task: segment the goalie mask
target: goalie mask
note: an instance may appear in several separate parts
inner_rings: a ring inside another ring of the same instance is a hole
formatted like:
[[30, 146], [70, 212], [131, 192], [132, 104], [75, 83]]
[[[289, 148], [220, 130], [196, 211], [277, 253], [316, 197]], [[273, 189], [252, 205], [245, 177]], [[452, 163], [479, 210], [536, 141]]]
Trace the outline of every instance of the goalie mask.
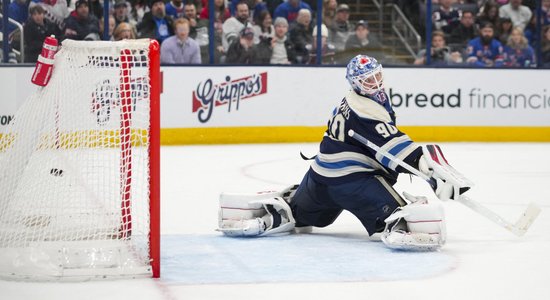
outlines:
[[384, 89], [383, 83], [382, 66], [375, 58], [364, 55], [358, 55], [352, 59], [347, 66], [346, 78], [355, 92], [360, 95], [366, 96], [372, 98], [377, 94]]

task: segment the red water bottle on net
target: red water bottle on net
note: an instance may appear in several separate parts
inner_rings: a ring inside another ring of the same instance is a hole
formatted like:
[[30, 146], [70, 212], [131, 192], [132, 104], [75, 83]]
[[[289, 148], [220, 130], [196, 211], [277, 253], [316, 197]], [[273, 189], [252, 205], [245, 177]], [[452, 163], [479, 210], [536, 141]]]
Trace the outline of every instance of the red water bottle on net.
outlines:
[[35, 84], [41, 86], [46, 86], [51, 78], [53, 70], [54, 57], [58, 49], [58, 42], [56, 38], [52, 35], [44, 40], [43, 47], [40, 55], [39, 55], [31, 81]]

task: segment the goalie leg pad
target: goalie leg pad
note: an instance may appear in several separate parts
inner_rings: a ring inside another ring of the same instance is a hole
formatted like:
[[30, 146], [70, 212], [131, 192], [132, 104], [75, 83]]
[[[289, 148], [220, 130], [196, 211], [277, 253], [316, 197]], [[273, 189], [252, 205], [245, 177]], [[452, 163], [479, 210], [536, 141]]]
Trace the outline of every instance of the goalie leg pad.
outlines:
[[265, 192], [256, 194], [233, 194], [223, 193], [220, 196], [220, 206], [218, 218], [218, 230], [229, 236], [262, 236], [283, 233], [287, 233], [293, 231], [295, 222], [290, 208], [286, 201], [281, 197], [279, 192]]
[[276, 197], [274, 198], [252, 202], [252, 204], [261, 204], [267, 213], [262, 219], [263, 219], [266, 225], [264, 233], [259, 234], [263, 236], [283, 233], [287, 233], [293, 231], [296, 223], [294, 218], [290, 207], [286, 201], [281, 197]]
[[260, 218], [254, 218], [256, 219], [242, 220], [227, 220], [223, 221], [221, 227], [217, 229], [227, 236], [240, 237], [253, 236], [257, 236], [261, 234], [265, 231], [266, 226], [264, 220]]
[[381, 238], [385, 245], [393, 249], [419, 251], [432, 251], [440, 249], [445, 243], [446, 239], [446, 231], [443, 208], [439, 203], [429, 203], [425, 198], [418, 201], [396, 209], [396, 211], [385, 220], [386, 226]]

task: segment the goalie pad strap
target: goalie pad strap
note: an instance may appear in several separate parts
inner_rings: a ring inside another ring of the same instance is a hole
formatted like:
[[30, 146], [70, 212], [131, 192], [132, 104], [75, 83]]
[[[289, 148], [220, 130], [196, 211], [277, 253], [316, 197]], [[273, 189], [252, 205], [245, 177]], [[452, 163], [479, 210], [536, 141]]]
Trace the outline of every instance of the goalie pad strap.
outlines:
[[280, 191], [280, 196], [286, 201], [284, 202], [290, 203], [291, 200], [294, 196], [299, 186], [299, 184], [295, 184], [295, 185], [290, 186], [285, 189], [281, 192]]
[[274, 205], [266, 205], [265, 207], [268, 212], [273, 218], [273, 223], [271, 227], [274, 228], [279, 227], [281, 224], [281, 216], [273, 206]]

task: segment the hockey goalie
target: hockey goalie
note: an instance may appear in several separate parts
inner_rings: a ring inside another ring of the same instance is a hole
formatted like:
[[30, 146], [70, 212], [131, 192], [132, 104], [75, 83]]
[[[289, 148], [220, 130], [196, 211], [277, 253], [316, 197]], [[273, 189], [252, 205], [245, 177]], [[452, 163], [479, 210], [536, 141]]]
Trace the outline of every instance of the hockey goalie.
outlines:
[[313, 227], [325, 227], [333, 223], [343, 210], [347, 210], [359, 219], [369, 235], [380, 233], [383, 243], [393, 249], [420, 251], [438, 250], [445, 244], [446, 236], [444, 211], [438, 202], [429, 202], [426, 197], [418, 197], [405, 193], [402, 198], [393, 187], [399, 174], [409, 172], [398, 164], [346, 134], [350, 129], [362, 135], [380, 148], [405, 162], [429, 177], [431, 185], [437, 197], [442, 200], [455, 199], [471, 187], [471, 183], [447, 163], [440, 148], [435, 145], [419, 146], [396, 127], [396, 117], [384, 88], [382, 67], [375, 58], [359, 54], [349, 62], [346, 72], [346, 78], [351, 88], [334, 110], [316, 156], [300, 184], [279, 192], [270, 192], [255, 194], [225, 194], [220, 195], [219, 230], [229, 236], [262, 236], [292, 232], [296, 229], [307, 229]]

